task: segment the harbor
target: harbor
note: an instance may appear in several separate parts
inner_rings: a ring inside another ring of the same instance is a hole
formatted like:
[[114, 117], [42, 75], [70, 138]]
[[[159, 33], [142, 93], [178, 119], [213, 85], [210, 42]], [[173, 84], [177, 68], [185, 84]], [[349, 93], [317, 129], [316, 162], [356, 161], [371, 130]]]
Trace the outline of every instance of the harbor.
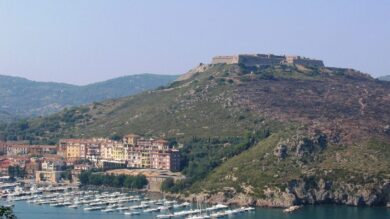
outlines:
[[18, 219], [44, 219], [48, 218], [65, 219], [116, 219], [135, 218], [139, 219], [160, 218], [182, 218], [195, 219], [218, 218], [253, 219], [257, 218], [272, 219], [307, 219], [314, 215], [322, 214], [326, 213], [329, 217], [338, 219], [345, 218], [373, 218], [380, 219], [389, 218], [390, 214], [390, 209], [386, 208], [364, 208], [335, 205], [325, 205], [298, 207], [293, 207], [285, 209], [269, 208], [260, 208], [229, 206], [223, 204], [209, 205], [201, 203], [196, 203], [182, 202], [178, 200], [166, 199], [163, 196], [145, 192], [132, 192], [85, 190], [81, 190], [76, 187], [67, 186], [41, 187], [36, 187], [32, 186], [27, 190], [18, 188], [13, 192], [1, 198], [0, 204], [4, 206], [12, 207]]
[[[264, 219], [308, 219], [317, 218], [321, 219], [323, 218], [342, 219], [346, 218], [363, 219], [367, 218], [386, 219], [390, 217], [390, 210], [383, 208], [361, 208], [344, 206], [326, 205], [320, 205], [318, 206], [307, 206], [291, 214], [283, 213], [281, 209], [269, 208], [257, 208], [249, 213], [239, 214], [233, 216], [225, 217], [223, 218], [246, 219], [255, 219], [259, 218]], [[13, 208], [18, 219], [90, 219], [130, 219], [128, 218], [145, 219], [155, 218], [159, 214], [158, 212], [144, 213], [136, 215], [136, 214], [131, 215], [118, 212], [86, 211], [81, 208], [57, 207], [52, 207], [48, 205], [38, 205], [29, 203], [25, 201], [16, 201]], [[326, 217], [316, 217], [317, 214], [326, 215]]]
[[75, 187], [59, 187], [39, 188], [33, 187], [29, 190], [25, 190], [18, 188], [13, 192], [2, 198], [2, 205], [10, 207], [17, 207], [21, 205], [36, 206], [41, 206], [45, 208], [64, 208], [79, 212], [81, 211], [85, 214], [99, 212], [107, 214], [111, 214], [144, 218], [186, 218], [191, 219], [214, 218], [220, 218], [243, 214], [249, 214], [256, 209], [252, 207], [230, 207], [223, 204], [209, 205], [205, 205], [201, 203], [196, 203], [182, 202], [175, 200], [168, 200], [163, 197], [157, 198], [152, 198], [149, 193], [111, 192], [101, 192], [93, 190], [80, 190]]

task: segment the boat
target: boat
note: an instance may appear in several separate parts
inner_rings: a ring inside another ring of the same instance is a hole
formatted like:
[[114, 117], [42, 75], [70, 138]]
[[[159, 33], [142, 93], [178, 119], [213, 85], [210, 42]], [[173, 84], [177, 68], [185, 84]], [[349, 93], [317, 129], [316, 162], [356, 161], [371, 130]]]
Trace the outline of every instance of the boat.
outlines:
[[191, 204], [187, 202], [183, 202], [185, 203], [178, 204], [174, 204], [173, 207], [174, 208], [176, 209], [179, 208], [189, 207]]
[[156, 216], [158, 218], [171, 218], [175, 216], [172, 214], [161, 214]]
[[143, 204], [140, 205], [130, 206], [129, 209], [141, 209], [149, 207], [148, 205], [141, 205]]
[[133, 211], [127, 211], [123, 213], [126, 215], [139, 215], [140, 213], [141, 212]]
[[210, 214], [210, 217], [213, 218], [218, 218], [222, 217], [227, 216], [227, 214], [223, 212], [218, 212]]
[[121, 207], [119, 207], [116, 209], [120, 211], [129, 209], [129, 207], [125, 206]]
[[161, 210], [158, 208], [150, 208], [143, 210], [144, 213], [157, 212]]
[[247, 211], [252, 211], [256, 209], [253, 207], [246, 207], [242, 210]]
[[102, 212], [107, 212], [105, 213], [113, 212], [117, 211], [117, 209], [111, 208], [105, 208], [107, 209], [103, 209]]
[[103, 207], [88, 207], [83, 209], [86, 211], [95, 211], [103, 209]]
[[283, 210], [284, 213], [290, 213], [295, 211], [301, 208], [303, 206], [295, 205], [293, 206], [291, 206]]
[[172, 206], [161, 206], [157, 208], [162, 211], [168, 210], [172, 208]]

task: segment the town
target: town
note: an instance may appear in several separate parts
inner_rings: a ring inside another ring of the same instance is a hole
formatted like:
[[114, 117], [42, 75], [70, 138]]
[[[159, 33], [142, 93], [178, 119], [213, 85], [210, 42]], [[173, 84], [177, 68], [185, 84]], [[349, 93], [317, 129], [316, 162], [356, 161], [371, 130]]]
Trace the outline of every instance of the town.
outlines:
[[3, 180], [16, 178], [25, 179], [29, 179], [36, 183], [49, 183], [54, 184], [62, 182], [69, 182], [76, 178], [83, 171], [88, 171], [94, 169], [108, 170], [115, 169], [134, 169], [128, 172], [134, 175], [142, 173], [147, 174], [159, 171], [164, 174], [175, 176], [175, 172], [180, 171], [180, 157], [179, 150], [168, 143], [168, 141], [161, 139], [146, 138], [133, 134], [125, 135], [122, 140], [113, 140], [106, 138], [72, 139], [60, 139], [58, 145], [28, 145], [27, 142], [0, 142], [0, 173]]
[[[8, 208], [14, 207], [16, 202], [25, 201], [32, 205], [45, 205], [58, 208], [63, 207], [82, 210], [86, 212], [99, 211], [106, 213], [121, 213], [125, 215], [148, 215], [159, 212], [155, 217], [159, 218], [199, 218], [195, 216], [203, 212], [199, 209], [190, 209], [193, 205], [189, 202], [180, 202], [180, 200], [168, 200], [164, 196], [156, 200], [152, 200], [147, 193], [141, 191], [160, 192], [163, 183], [170, 180], [180, 180], [184, 179], [180, 172], [180, 157], [179, 150], [167, 141], [162, 139], [147, 138], [133, 134], [128, 134], [120, 140], [114, 140], [106, 138], [72, 139], [60, 139], [57, 145], [30, 145], [25, 142], [0, 142], [0, 196], [5, 202], [4, 206]], [[254, 211], [254, 207], [243, 207], [232, 209], [223, 204], [215, 204], [203, 209], [213, 218], [246, 213]], [[93, 187], [80, 188], [84, 180], [98, 179], [108, 182], [110, 186], [121, 179], [123, 181], [115, 192], [107, 192], [104, 187], [99, 188]], [[95, 172], [89, 171], [93, 169], [100, 170]]]

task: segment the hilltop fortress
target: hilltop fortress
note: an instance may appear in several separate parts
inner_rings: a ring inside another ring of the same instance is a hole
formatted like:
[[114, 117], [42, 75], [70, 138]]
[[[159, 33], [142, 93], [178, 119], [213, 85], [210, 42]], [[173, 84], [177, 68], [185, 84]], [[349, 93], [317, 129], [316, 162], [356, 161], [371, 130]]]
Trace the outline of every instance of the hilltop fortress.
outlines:
[[324, 64], [322, 60], [310, 59], [305, 57], [299, 56], [284, 55], [262, 54], [237, 54], [239, 55], [227, 56], [216, 56], [212, 58], [212, 64], [205, 64], [201, 63], [196, 67], [192, 69], [185, 74], [181, 75], [176, 81], [186, 80], [190, 78], [197, 73], [204, 72], [208, 69], [213, 65], [218, 64], [241, 64], [247, 66], [266, 66], [282, 64], [293, 64], [309, 66], [318, 67], [324, 67]]
[[238, 54], [240, 55], [228, 56], [217, 56], [212, 59], [212, 64], [242, 64], [248, 66], [260, 66], [264, 65], [287, 64], [293, 64], [308, 65], [318, 67], [324, 67], [324, 64], [322, 60], [311, 59], [299, 56], [287, 56], [283, 55], [283, 56], [268, 54]]

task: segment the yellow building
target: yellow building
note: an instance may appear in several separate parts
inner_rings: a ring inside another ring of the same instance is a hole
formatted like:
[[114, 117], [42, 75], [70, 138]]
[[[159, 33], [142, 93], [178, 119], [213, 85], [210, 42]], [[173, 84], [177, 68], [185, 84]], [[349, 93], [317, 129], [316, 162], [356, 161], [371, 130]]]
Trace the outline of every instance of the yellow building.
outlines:
[[121, 145], [115, 145], [112, 149], [112, 159], [117, 161], [126, 160], [127, 158], [127, 154], [125, 149], [127, 149]]
[[61, 179], [61, 173], [63, 173], [63, 171], [36, 171], [35, 174], [35, 181], [38, 183], [44, 182], [47, 183], [58, 183]]
[[129, 134], [123, 137], [123, 142], [126, 144], [131, 145], [135, 145], [137, 144], [137, 140], [138, 140], [140, 136], [139, 136], [135, 134]]
[[81, 151], [80, 148], [81, 150], [80, 144], [70, 144], [66, 146], [66, 157], [68, 160], [71, 159], [80, 159], [81, 155]]

